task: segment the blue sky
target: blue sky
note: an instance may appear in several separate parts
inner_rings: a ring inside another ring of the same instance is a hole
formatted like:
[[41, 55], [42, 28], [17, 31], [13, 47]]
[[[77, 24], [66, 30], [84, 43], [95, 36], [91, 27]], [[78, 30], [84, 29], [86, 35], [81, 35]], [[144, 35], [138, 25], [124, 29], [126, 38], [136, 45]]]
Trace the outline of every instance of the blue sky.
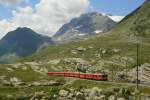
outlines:
[[94, 10], [102, 12], [111, 13], [109, 14], [115, 15], [124, 16], [128, 14], [141, 5], [145, 0], [91, 0], [91, 4], [94, 8]]
[[[109, 13], [113, 15], [115, 15], [124, 16], [128, 14], [141, 5], [145, 0], [93, 0], [89, 1], [92, 3], [90, 5], [93, 7], [94, 11]], [[11, 11], [14, 8], [9, 8], [0, 4], [0, 19], [9, 18], [12, 16]], [[39, 0], [28, 0], [30, 1], [30, 4], [27, 5], [33, 6], [39, 2]], [[22, 6], [25, 6], [23, 3]]]

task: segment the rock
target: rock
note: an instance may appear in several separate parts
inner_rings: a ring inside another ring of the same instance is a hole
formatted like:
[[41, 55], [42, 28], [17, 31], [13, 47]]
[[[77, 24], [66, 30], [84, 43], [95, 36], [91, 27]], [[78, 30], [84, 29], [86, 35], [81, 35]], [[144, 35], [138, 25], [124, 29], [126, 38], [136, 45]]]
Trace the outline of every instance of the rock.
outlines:
[[10, 78], [10, 82], [15, 83], [21, 82], [21, 80], [16, 77], [12, 77], [14, 78]]
[[117, 93], [121, 90], [118, 88], [113, 88], [113, 92], [117, 92]]
[[100, 98], [100, 100], [106, 100], [106, 96], [105, 95], [101, 95]]
[[26, 84], [19, 79], [15, 77], [11, 78], [10, 77], [10, 81], [12, 85], [17, 86], [25, 85]]
[[73, 54], [77, 54], [79, 53], [75, 50], [71, 50], [71, 53]]
[[1, 84], [7, 86], [11, 86], [13, 84], [9, 81], [5, 80], [1, 80]]
[[67, 100], [67, 98], [65, 97], [59, 97], [55, 100]]
[[93, 100], [102, 100], [102, 98], [100, 97], [95, 96], [97, 97], [93, 97]]
[[40, 64], [36, 62], [25, 62], [23, 63], [29, 65], [34, 66], [38, 66]]
[[6, 67], [6, 69], [10, 72], [15, 71], [11, 68]]
[[121, 98], [117, 98], [117, 100], [125, 100], [127, 99], [123, 98], [119, 97]]
[[44, 73], [42, 74], [48, 73], [48, 69], [47, 69], [44, 67], [42, 67], [39, 71], [40, 73]]
[[34, 99], [40, 100], [45, 96], [47, 96], [47, 94], [43, 91], [39, 92], [35, 92], [35, 93], [31, 99], [32, 100], [36, 100]]
[[76, 96], [74, 95], [76, 94], [71, 93], [67, 96], [67, 99], [71, 99]]
[[116, 97], [113, 95], [112, 95], [107, 99], [110, 100], [116, 100]]
[[119, 90], [119, 94], [124, 94], [126, 90], [125, 88], [122, 88]]
[[115, 53], [118, 53], [122, 50], [120, 49], [115, 49], [117, 48], [113, 49], [114, 54]]
[[31, 68], [35, 71], [37, 71], [41, 68], [39, 66], [35, 65], [31, 65]]
[[103, 91], [101, 89], [99, 92], [99, 88], [97, 87], [93, 87], [90, 92], [89, 95], [90, 97], [99, 96], [100, 94], [100, 91]]
[[94, 54], [94, 56], [98, 58], [102, 58], [102, 55], [98, 53]]
[[105, 49], [101, 51], [103, 53], [101, 54], [106, 54], [106, 50]]
[[17, 69], [24, 64], [20, 63], [17, 63], [15, 64], [10, 64], [13, 68]]
[[15, 98], [14, 97], [14, 96], [9, 94], [5, 96], [10, 100]]
[[82, 65], [80, 64], [84, 65], [88, 65], [89, 63], [89, 62], [81, 58], [66, 58], [63, 60], [64, 64], [69, 64], [78, 65], [76, 64]]
[[4, 80], [6, 77], [7, 76], [0, 76], [0, 80]]
[[85, 100], [85, 97], [83, 93], [79, 92], [77, 92], [76, 95], [76, 100]]
[[35, 86], [41, 86], [41, 83], [39, 82], [34, 82], [30, 85]]
[[86, 48], [80, 47], [78, 47], [77, 50], [80, 51], [86, 51]]
[[23, 65], [22, 70], [26, 71], [28, 69], [25, 65], [24, 67]]
[[56, 65], [60, 63], [60, 59], [56, 59], [48, 61], [48, 64]]
[[59, 92], [59, 96], [64, 97], [66, 97], [67, 96], [69, 92], [65, 90], [60, 90]]
[[53, 97], [54, 98], [56, 99], [58, 96], [59, 95], [54, 94]]
[[[139, 81], [143, 83], [150, 83], [150, 72], [149, 74], [150, 68], [150, 64], [146, 63], [142, 65], [139, 67], [139, 73], [140, 77], [139, 75]], [[134, 68], [129, 71], [128, 72], [128, 80], [133, 81], [131, 82], [136, 82], [136, 75], [137, 71], [136, 73], [136, 68]]]
[[44, 81], [34, 82], [30, 84], [28, 84], [29, 88], [31, 86], [48, 86], [57, 85], [61, 83], [54, 81], [50, 81], [42, 80]]
[[87, 95], [88, 97], [91, 90], [89, 89], [84, 89], [84, 91], [83, 91], [85, 96], [87, 97]]
[[93, 47], [92, 46], [88, 46], [89, 49], [93, 49]]

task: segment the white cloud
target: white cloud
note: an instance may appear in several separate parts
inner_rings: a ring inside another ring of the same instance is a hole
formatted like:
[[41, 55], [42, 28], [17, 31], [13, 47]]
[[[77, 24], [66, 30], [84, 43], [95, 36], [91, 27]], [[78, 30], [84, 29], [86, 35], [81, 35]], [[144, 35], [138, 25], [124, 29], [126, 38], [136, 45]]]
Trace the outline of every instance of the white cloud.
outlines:
[[3, 21], [0, 21], [0, 37], [1, 39], [4, 35], [5, 36], [6, 33], [13, 30], [19, 26], [17, 24], [10, 21], [5, 20], [1, 20]]
[[[14, 9], [12, 12], [13, 16], [10, 21], [6, 20], [1, 20], [0, 23], [0, 39], [7, 32], [11, 30], [14, 30], [17, 26], [24, 27], [22, 26], [28, 27], [34, 30], [39, 33], [46, 35], [52, 36], [62, 25], [69, 21], [73, 18], [78, 16], [83, 13], [86, 12], [89, 7], [89, 0], [40, 0], [40, 2], [34, 6], [36, 7], [34, 8], [29, 7], [31, 6], [21, 7], [17, 7], [15, 11]], [[19, 2], [20, 0], [13, 0]], [[12, 0], [6, 0], [7, 1], [14, 1]], [[1, 0], [1, 1], [5, 1], [5, 0]], [[2, 28], [5, 27], [7, 28]]]

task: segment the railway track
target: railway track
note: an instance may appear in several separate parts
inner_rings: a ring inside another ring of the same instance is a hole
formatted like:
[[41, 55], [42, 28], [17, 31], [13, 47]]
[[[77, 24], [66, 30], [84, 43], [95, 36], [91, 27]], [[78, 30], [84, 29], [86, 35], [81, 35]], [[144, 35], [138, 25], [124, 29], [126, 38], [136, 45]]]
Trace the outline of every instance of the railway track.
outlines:
[[[103, 74], [89, 74], [79, 73], [65, 72], [48, 72], [47, 74], [50, 76], [58, 76], [69, 77], [78, 78], [83, 80], [87, 80], [100, 82], [114, 84], [118, 84], [119, 85], [120, 84], [125, 85], [136, 86], [137, 84], [136, 83], [126, 82], [111, 81], [108, 80], [107, 75]], [[139, 83], [139, 86], [145, 87], [149, 87], [150, 89], [150, 83], [146, 82], [148, 83]]]

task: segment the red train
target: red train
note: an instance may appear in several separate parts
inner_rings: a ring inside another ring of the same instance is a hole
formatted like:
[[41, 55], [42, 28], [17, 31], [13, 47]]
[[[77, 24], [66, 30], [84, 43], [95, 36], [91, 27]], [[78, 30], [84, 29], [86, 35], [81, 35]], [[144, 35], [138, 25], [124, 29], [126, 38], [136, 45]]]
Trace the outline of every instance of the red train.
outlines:
[[108, 79], [106, 74], [88, 74], [80, 73], [66, 72], [48, 72], [47, 74], [50, 76], [59, 76], [72, 77], [84, 79], [88, 79], [100, 81], [107, 81]]

